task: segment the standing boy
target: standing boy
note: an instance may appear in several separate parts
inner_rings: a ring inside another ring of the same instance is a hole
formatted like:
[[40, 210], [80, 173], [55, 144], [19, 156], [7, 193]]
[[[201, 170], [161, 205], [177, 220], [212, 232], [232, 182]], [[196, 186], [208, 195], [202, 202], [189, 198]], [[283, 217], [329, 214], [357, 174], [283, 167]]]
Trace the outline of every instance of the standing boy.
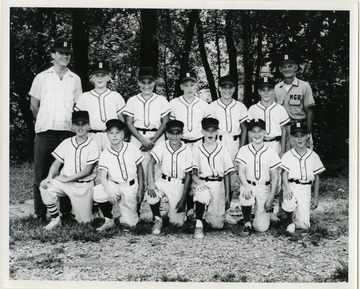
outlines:
[[212, 118], [204, 118], [202, 121], [202, 132], [204, 136], [204, 142], [193, 150], [194, 164], [193, 174], [192, 179], [194, 183], [194, 196], [196, 216], [196, 225], [194, 237], [198, 239], [204, 238], [203, 229], [203, 216], [207, 205], [206, 216], [206, 221], [214, 228], [222, 228], [224, 223], [225, 214], [225, 210], [230, 207], [230, 173], [235, 170], [230, 154], [225, 148], [217, 143], [216, 138], [218, 134], [219, 124], [219, 120]]
[[[310, 209], [312, 210], [316, 209], [318, 205], [320, 173], [324, 171], [325, 169], [318, 155], [313, 151], [306, 148], [306, 141], [309, 137], [309, 134], [306, 123], [296, 122], [291, 125], [291, 134], [294, 140], [295, 147], [283, 155], [281, 168], [283, 169], [282, 177], [285, 189], [284, 192], [284, 200], [282, 206], [287, 216], [288, 222], [287, 231], [294, 234], [295, 228], [306, 229], [310, 228]], [[312, 183], [314, 188], [314, 197], [311, 201], [311, 193]]]
[[107, 64], [103, 62], [96, 62], [92, 67], [90, 80], [94, 85], [94, 89], [80, 95], [78, 100], [73, 110], [84, 110], [89, 111], [91, 128], [89, 135], [97, 142], [102, 151], [111, 144], [106, 134], [106, 122], [110, 119], [115, 119], [117, 118], [124, 122], [124, 118], [122, 115], [122, 111], [125, 106], [125, 102], [122, 96], [118, 92], [109, 90], [106, 86], [110, 80], [110, 70]]
[[99, 206], [105, 218], [105, 222], [101, 227], [96, 230], [103, 231], [115, 226], [112, 211], [113, 205], [120, 201], [119, 205], [121, 213], [120, 222], [134, 227], [139, 221], [138, 211], [139, 205], [143, 198], [143, 181], [144, 177], [143, 168], [141, 164], [143, 157], [139, 149], [135, 145], [123, 141], [124, 135], [125, 123], [117, 119], [112, 119], [106, 122], [107, 134], [111, 145], [101, 153], [99, 162], [98, 173], [100, 176], [100, 184], [95, 186], [93, 190], [93, 199]]
[[44, 228], [49, 231], [62, 224], [57, 207], [57, 198], [63, 196], [68, 196], [70, 200], [75, 213], [75, 217], [78, 222], [87, 222], [91, 221], [92, 213], [92, 196], [93, 180], [95, 176], [93, 169], [99, 157], [99, 149], [95, 141], [90, 138], [87, 134], [89, 127], [89, 115], [87, 111], [78, 111], [72, 113], [72, 125], [75, 132], [76, 136], [66, 139], [56, 148], [52, 154], [55, 159], [51, 166], [47, 177], [41, 182], [40, 187], [41, 197], [51, 216], [51, 222]]
[[[47, 209], [41, 198], [39, 187], [42, 180], [46, 177], [53, 160], [51, 153], [63, 140], [74, 135], [71, 129], [71, 115], [74, 104], [82, 91], [80, 78], [74, 73], [67, 68], [71, 58], [72, 48], [68, 39], [60, 38], [55, 41], [51, 51], [51, 56], [53, 60], [53, 66], [37, 75], [32, 84], [29, 94], [31, 97], [31, 110], [35, 120], [35, 130], [36, 134], [34, 146], [34, 209], [38, 219], [46, 223], [46, 213]], [[60, 198], [60, 209], [64, 217], [70, 215], [71, 209], [70, 199], [66, 198]]]
[[[264, 138], [266, 133], [265, 126], [265, 122], [261, 119], [256, 118], [251, 120], [248, 125], [249, 134], [252, 142], [240, 149], [235, 160], [239, 163], [239, 167], [238, 171], [241, 184], [240, 193], [240, 203], [245, 225], [245, 232], [250, 234], [253, 226], [256, 231], [263, 232], [269, 228], [270, 222], [270, 213], [271, 213], [279, 176], [278, 168], [281, 163], [280, 159], [275, 150], [264, 144]], [[251, 221], [251, 213], [253, 204], [255, 217], [252, 226]]]
[[[181, 121], [175, 120], [170, 120], [167, 124], [166, 136], [168, 140], [156, 145], [151, 152], [151, 158], [148, 165], [148, 192], [146, 196], [147, 201], [150, 205], [155, 220], [152, 233], [156, 235], [161, 233], [162, 223], [162, 219], [160, 213], [160, 202], [162, 197], [167, 196], [169, 204], [169, 222], [178, 225], [183, 225], [185, 217], [185, 212], [186, 200], [190, 184], [192, 167], [192, 153], [191, 149], [181, 142], [184, 125]], [[155, 183], [154, 178], [154, 167], [157, 163], [161, 168], [161, 176]]]
[[[247, 133], [246, 122], [248, 115], [246, 106], [242, 103], [234, 99], [233, 96], [235, 89], [237, 83], [234, 78], [228, 75], [229, 76], [224, 76], [219, 79], [219, 88], [220, 98], [210, 104], [210, 108], [211, 116], [219, 120], [219, 128], [218, 143], [223, 146], [229, 151], [231, 158], [234, 162], [236, 155], [241, 147], [245, 144]], [[232, 194], [235, 189], [237, 176], [235, 171], [231, 175], [231, 180], [230, 203], [232, 198]], [[225, 222], [231, 224], [237, 224], [236, 220], [231, 217], [229, 210], [227, 210], [225, 216]]]

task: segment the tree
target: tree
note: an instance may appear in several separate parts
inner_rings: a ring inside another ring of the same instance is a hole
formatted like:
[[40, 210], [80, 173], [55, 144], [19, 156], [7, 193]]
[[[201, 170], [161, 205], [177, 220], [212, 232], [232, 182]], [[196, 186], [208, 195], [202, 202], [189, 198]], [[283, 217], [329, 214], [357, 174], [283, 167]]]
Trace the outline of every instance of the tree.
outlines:
[[157, 10], [153, 9], [141, 9], [141, 15], [140, 48], [140, 66], [148, 66], [153, 67], [157, 72], [158, 66], [158, 43], [156, 38], [157, 22]]

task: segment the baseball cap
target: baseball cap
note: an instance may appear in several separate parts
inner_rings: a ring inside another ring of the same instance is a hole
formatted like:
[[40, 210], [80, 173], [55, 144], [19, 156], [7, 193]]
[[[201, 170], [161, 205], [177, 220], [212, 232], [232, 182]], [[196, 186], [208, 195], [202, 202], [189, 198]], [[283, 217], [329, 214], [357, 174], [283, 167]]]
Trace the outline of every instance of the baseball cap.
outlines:
[[272, 78], [266, 76], [264, 77], [259, 80], [258, 89], [260, 89], [260, 88], [265, 86], [269, 87], [274, 88], [275, 84]]
[[183, 83], [190, 80], [191, 81], [197, 82], [195, 81], [197, 81], [197, 77], [195, 73], [192, 71], [186, 71], [186, 72], [182, 74], [180, 78], [180, 82]]
[[122, 130], [126, 127], [125, 123], [118, 119], [111, 119], [106, 122], [106, 129], [107, 131], [111, 129], [112, 127], [116, 127], [120, 129], [121, 130]]
[[166, 131], [181, 131], [181, 132], [183, 131], [184, 123], [182, 121], [176, 120], [171, 120], [166, 123]]
[[265, 123], [264, 120], [257, 118], [253, 118], [255, 119], [251, 119], [248, 123], [248, 130], [251, 130], [252, 128], [257, 126], [258, 127], [262, 128], [264, 131], [265, 127]]
[[219, 129], [219, 121], [217, 119], [213, 118], [203, 118], [201, 122], [202, 126], [202, 129], [206, 130], [207, 129], [211, 127], [218, 129]]
[[149, 67], [141, 67], [139, 71], [138, 78], [140, 80], [144, 79], [148, 79], [155, 80], [156, 78], [156, 73], [154, 69], [155, 68]]
[[101, 61], [99, 62], [94, 63], [91, 67], [91, 73], [94, 74], [99, 72], [108, 73], [110, 72], [110, 69], [108, 65], [104, 62]]
[[291, 63], [295, 64], [297, 63], [296, 58], [293, 54], [289, 53], [283, 53], [281, 57], [281, 59], [279, 65], [281, 65], [285, 63]]
[[72, 123], [75, 123], [79, 121], [84, 121], [88, 123], [89, 123], [89, 115], [88, 111], [76, 111], [72, 112]]
[[54, 50], [58, 52], [67, 53], [72, 53], [72, 44], [68, 39], [64, 38], [59, 38], [55, 40], [53, 47]]
[[229, 84], [233, 86], [236, 86], [237, 82], [236, 81], [232, 76], [228, 75], [221, 77], [220, 78], [218, 82], [219, 87], [220, 87], [226, 84]]
[[306, 134], [308, 134], [309, 133], [307, 127], [306, 123], [304, 122], [295, 122], [291, 124], [290, 129], [290, 134], [292, 135], [296, 133], [297, 132], [302, 132]]

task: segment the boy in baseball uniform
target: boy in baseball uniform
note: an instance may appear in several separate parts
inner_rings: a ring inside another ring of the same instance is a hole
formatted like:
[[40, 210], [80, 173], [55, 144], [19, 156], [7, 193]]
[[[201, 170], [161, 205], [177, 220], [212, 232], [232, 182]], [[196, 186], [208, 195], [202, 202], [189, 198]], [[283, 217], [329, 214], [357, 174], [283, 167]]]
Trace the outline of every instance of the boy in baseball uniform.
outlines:
[[112, 119], [106, 122], [107, 134], [111, 145], [101, 153], [99, 161], [98, 173], [100, 176], [100, 184], [95, 186], [93, 190], [93, 200], [97, 203], [105, 218], [105, 223], [96, 230], [103, 231], [115, 226], [112, 212], [113, 205], [119, 202], [120, 212], [121, 210], [120, 222], [130, 226], [135, 226], [139, 220], [138, 211], [139, 205], [143, 198], [143, 184], [144, 174], [142, 165], [143, 157], [139, 149], [134, 144], [123, 141], [125, 132], [125, 123], [117, 119]]
[[[211, 116], [219, 121], [219, 132], [217, 140], [219, 144], [226, 148], [229, 152], [232, 160], [234, 161], [240, 147], [241, 147], [246, 143], [247, 131], [246, 122], [248, 115], [247, 109], [245, 105], [239, 101], [233, 99], [233, 96], [237, 83], [233, 77], [229, 75], [219, 78], [219, 88], [220, 98], [210, 104], [210, 108]], [[232, 198], [232, 193], [235, 189], [237, 176], [236, 172], [231, 173], [231, 180], [230, 203]], [[231, 224], [237, 224], [236, 220], [231, 217], [229, 210], [227, 210], [225, 216], [225, 222]]]
[[[320, 181], [319, 174], [325, 170], [325, 169], [318, 155], [313, 151], [307, 148], [306, 147], [306, 142], [309, 137], [309, 134], [306, 123], [302, 122], [294, 122], [291, 126], [290, 131], [293, 138], [295, 147], [283, 155], [281, 167], [283, 170], [282, 174], [283, 182], [285, 188], [284, 193], [284, 199], [282, 205], [283, 210], [286, 212], [288, 224], [286, 231], [294, 234], [295, 228], [306, 229], [310, 228], [310, 209], [314, 210], [318, 207], [319, 189], [319, 183]], [[311, 198], [312, 185], [314, 190], [314, 197]]]
[[[253, 142], [240, 148], [235, 160], [239, 165], [238, 172], [241, 184], [240, 191], [240, 203], [245, 225], [244, 233], [250, 234], [253, 227], [256, 231], [263, 232], [269, 228], [270, 222], [270, 215], [272, 210], [274, 198], [276, 191], [279, 175], [278, 169], [281, 163], [279, 156], [275, 150], [269, 147], [263, 142], [266, 134], [266, 126], [264, 121], [258, 117], [249, 121], [248, 128], [248, 132]], [[253, 204], [255, 217], [251, 225], [251, 213]]]
[[[184, 123], [184, 130], [182, 140], [188, 147], [192, 149], [202, 143], [202, 139], [203, 137], [201, 123], [202, 119], [210, 116], [209, 104], [198, 97], [197, 92], [197, 76], [193, 71], [189, 70], [180, 76], [180, 87], [184, 94], [170, 101], [171, 113], [170, 117]], [[192, 196], [189, 195], [187, 201], [187, 206], [188, 216], [193, 215], [194, 202]]]
[[125, 102], [122, 96], [118, 92], [109, 90], [106, 85], [110, 82], [110, 69], [106, 63], [100, 61], [91, 66], [91, 71], [90, 82], [94, 84], [94, 89], [80, 95], [78, 100], [73, 110], [85, 110], [89, 112], [91, 129], [90, 128], [89, 134], [97, 143], [101, 149], [101, 151], [110, 145], [110, 143], [106, 133], [106, 123], [108, 120], [117, 118], [124, 121], [124, 118], [122, 112], [125, 106]]
[[125, 116], [127, 126], [132, 135], [130, 142], [140, 149], [144, 157], [142, 163], [145, 175], [145, 181], [147, 178], [146, 173], [147, 169], [147, 165], [150, 159], [150, 151], [154, 146], [156, 144], [165, 140], [164, 133], [166, 129], [166, 123], [168, 122], [171, 109], [170, 108], [169, 103], [165, 97], [154, 93], [154, 90], [156, 82], [156, 74], [154, 69], [150, 67], [143, 67], [139, 69], [138, 84], [140, 89], [140, 93], [134, 96], [130, 97], [126, 104], [125, 108], [123, 112]]
[[222, 228], [224, 223], [225, 215], [225, 210], [230, 207], [230, 173], [235, 170], [230, 154], [227, 149], [217, 143], [216, 138], [218, 134], [219, 124], [219, 120], [212, 118], [204, 118], [202, 121], [202, 132], [204, 136], [204, 142], [193, 150], [193, 173], [192, 178], [194, 185], [193, 189], [196, 215], [196, 220], [194, 238], [199, 239], [204, 238], [203, 229], [203, 216], [206, 208], [206, 221], [212, 228]]
[[[185, 216], [185, 210], [187, 194], [190, 186], [192, 167], [192, 150], [181, 141], [183, 134], [184, 125], [181, 121], [175, 120], [170, 120], [167, 124], [166, 134], [167, 140], [155, 146], [150, 153], [151, 157], [148, 166], [148, 191], [146, 195], [146, 200], [150, 205], [154, 218], [154, 224], [152, 233], [156, 235], [161, 233], [162, 223], [162, 219], [160, 213], [160, 201], [162, 197], [167, 196], [169, 205], [169, 217], [170, 223], [181, 226], [184, 222]], [[161, 177], [155, 182], [154, 178], [155, 164], [161, 166]]]
[[60, 225], [61, 221], [57, 207], [57, 198], [65, 195], [69, 197], [74, 211], [76, 220], [85, 223], [91, 221], [92, 213], [92, 190], [94, 183], [93, 181], [95, 176], [93, 169], [99, 158], [99, 149], [95, 141], [88, 136], [89, 124], [89, 115], [87, 111], [77, 111], [72, 113], [72, 127], [76, 134], [75, 136], [64, 140], [52, 153], [55, 159], [50, 168], [47, 178], [41, 182], [40, 187], [41, 197], [51, 216], [51, 221], [44, 229], [51, 230]]

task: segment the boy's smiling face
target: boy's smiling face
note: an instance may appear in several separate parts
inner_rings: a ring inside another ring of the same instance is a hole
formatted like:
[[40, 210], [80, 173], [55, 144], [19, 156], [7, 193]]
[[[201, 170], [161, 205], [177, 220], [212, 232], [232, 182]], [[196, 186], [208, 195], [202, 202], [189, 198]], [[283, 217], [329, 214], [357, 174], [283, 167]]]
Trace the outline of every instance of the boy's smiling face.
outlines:
[[138, 83], [140, 90], [140, 92], [144, 95], [148, 95], [152, 94], [155, 87], [155, 81], [151, 79], [147, 78], [144, 78], [140, 80], [139, 79]]
[[191, 80], [188, 80], [180, 84], [180, 87], [183, 92], [184, 96], [191, 97], [195, 95], [197, 91], [197, 83], [195, 81]]
[[260, 95], [261, 99], [262, 100], [267, 102], [272, 100], [273, 98], [274, 92], [274, 88], [270, 86], [262, 86], [262, 87], [258, 89], [258, 94]]
[[175, 146], [179, 145], [180, 142], [183, 135], [183, 131], [178, 129], [172, 129], [168, 131], [167, 130], [166, 135], [170, 143], [171, 144]]
[[123, 140], [124, 136], [124, 131], [115, 126], [113, 126], [107, 131], [107, 135], [109, 140], [111, 144], [115, 146], [120, 144]]
[[225, 84], [219, 87], [219, 89], [221, 98], [227, 99], [231, 99], [235, 91], [235, 86], [230, 84]]
[[95, 86], [95, 88], [102, 88], [106, 87], [107, 84], [110, 80], [110, 75], [106, 73], [102, 72], [99, 72], [92, 74], [91, 79]]
[[309, 137], [309, 135], [303, 132], [298, 131], [298, 132], [293, 133], [291, 136], [293, 137], [295, 145], [297, 148], [301, 148], [305, 147], [307, 138]]
[[256, 144], [260, 144], [263, 143], [264, 137], [266, 133], [266, 131], [260, 127], [259, 126], [255, 126], [249, 131], [249, 135], [252, 140], [252, 142]]
[[90, 128], [90, 127], [89, 123], [82, 120], [81, 120], [74, 122], [72, 125], [74, 132], [75, 130], [76, 136], [81, 137], [85, 136]]
[[210, 143], [212, 143], [216, 142], [216, 137], [218, 134], [218, 129], [214, 127], [209, 127], [207, 128], [202, 130], [202, 132], [204, 136], [205, 142]]

